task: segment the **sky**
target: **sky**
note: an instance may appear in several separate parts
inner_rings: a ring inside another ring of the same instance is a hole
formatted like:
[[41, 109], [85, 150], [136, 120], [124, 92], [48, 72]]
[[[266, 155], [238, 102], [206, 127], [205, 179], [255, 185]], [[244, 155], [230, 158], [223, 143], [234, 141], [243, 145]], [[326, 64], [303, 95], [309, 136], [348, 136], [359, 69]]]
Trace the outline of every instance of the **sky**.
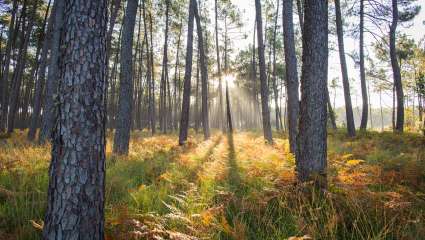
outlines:
[[[242, 32], [246, 33], [249, 37], [245, 40], [241, 40], [237, 45], [239, 49], [245, 49], [252, 41], [253, 35], [252, 26], [255, 20], [255, 8], [254, 1], [250, 0], [232, 0], [233, 3], [239, 7], [243, 13], [242, 17], [245, 24]], [[399, 25], [399, 31], [406, 34], [417, 41], [419, 41], [425, 34], [425, 25], [422, 24], [425, 20], [425, 0], [418, 0], [416, 3], [422, 7], [421, 11], [417, 17], [413, 20], [411, 28], [404, 28]], [[351, 84], [353, 88], [352, 98], [353, 106], [361, 106], [360, 83], [359, 76], [360, 78], [359, 70], [355, 68], [355, 64], [351, 58], [347, 56], [347, 61], [349, 78], [355, 80], [349, 84]], [[331, 51], [329, 57], [329, 75], [328, 80], [338, 77], [340, 79], [340, 69], [339, 56], [337, 51]], [[359, 43], [357, 39], [354, 39], [348, 36], [345, 36], [345, 46], [346, 54], [354, 51], [358, 51], [358, 47]], [[371, 44], [376, 40], [367, 34], [365, 34], [365, 49], [370, 53], [374, 52], [371, 47]], [[389, 92], [383, 96], [383, 103], [384, 107], [392, 107], [392, 94]], [[337, 91], [336, 98], [336, 106], [339, 107], [344, 106], [344, 101], [342, 89]], [[371, 100], [372, 108], [379, 108], [379, 97], [377, 93], [371, 93]], [[294, 22], [296, 25], [298, 16], [294, 14]], [[334, 40], [336, 39], [330, 36], [330, 40], [336, 41]], [[329, 24], [334, 24], [330, 18]], [[331, 93], [331, 98], [333, 98], [333, 93]], [[338, 82], [342, 85], [341, 80]], [[391, 74], [387, 77], [391, 78]]]

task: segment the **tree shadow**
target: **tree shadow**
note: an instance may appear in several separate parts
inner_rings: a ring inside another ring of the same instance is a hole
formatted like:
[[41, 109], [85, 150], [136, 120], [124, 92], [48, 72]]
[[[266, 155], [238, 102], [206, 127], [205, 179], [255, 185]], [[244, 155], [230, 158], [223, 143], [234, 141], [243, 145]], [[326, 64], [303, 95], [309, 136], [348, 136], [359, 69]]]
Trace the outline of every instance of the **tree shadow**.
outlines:
[[213, 143], [208, 149], [207, 151], [202, 157], [193, 170], [189, 177], [190, 182], [191, 181], [195, 179], [196, 179], [198, 172], [201, 171], [202, 168], [204, 163], [208, 162], [213, 153], [215, 148], [219, 145], [222, 140], [223, 135], [220, 135]]
[[237, 163], [237, 159], [234, 142], [233, 136], [232, 132], [227, 134], [228, 146], [228, 178], [227, 177], [230, 190], [238, 197], [240, 197], [243, 195], [244, 191], [239, 167]]

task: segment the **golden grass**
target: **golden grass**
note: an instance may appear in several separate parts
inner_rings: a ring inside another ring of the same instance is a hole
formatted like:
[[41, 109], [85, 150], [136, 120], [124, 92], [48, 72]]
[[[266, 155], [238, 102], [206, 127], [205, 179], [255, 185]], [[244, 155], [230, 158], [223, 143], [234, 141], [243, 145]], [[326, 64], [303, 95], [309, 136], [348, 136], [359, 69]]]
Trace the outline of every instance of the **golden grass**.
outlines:
[[[160, 135], [151, 137], [145, 132], [133, 132], [129, 156], [119, 157], [112, 154], [110, 137], [108, 137], [107, 152], [106, 217], [107, 239], [255, 239], [419, 239], [425, 235], [425, 185], [424, 138], [415, 134], [396, 135], [391, 133], [363, 133], [352, 139], [346, 138], [342, 132], [329, 133], [328, 169], [329, 189], [326, 193], [306, 193], [296, 185], [295, 162], [285, 138], [277, 137], [274, 145], [267, 145], [259, 134], [244, 131], [230, 136], [215, 133], [209, 141], [202, 141], [202, 136], [192, 134], [186, 147], [178, 147], [176, 135]], [[39, 228], [44, 212], [47, 182], [47, 171], [50, 154], [49, 146], [40, 146], [27, 142], [23, 131], [0, 141], [0, 239], [40, 239]]]

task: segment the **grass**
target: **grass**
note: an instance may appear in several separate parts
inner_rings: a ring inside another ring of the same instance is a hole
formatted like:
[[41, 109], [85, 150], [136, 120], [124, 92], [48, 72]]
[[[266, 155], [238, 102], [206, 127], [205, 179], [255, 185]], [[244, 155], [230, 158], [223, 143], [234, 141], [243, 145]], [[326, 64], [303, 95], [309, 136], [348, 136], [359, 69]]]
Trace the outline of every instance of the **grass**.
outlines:
[[[328, 149], [329, 167], [328, 171], [329, 189], [324, 193], [306, 192], [295, 184], [294, 158], [288, 151], [289, 146], [285, 136], [276, 134], [274, 146], [265, 145], [260, 133], [244, 132], [228, 135], [215, 133], [209, 141], [202, 141], [202, 137], [192, 133], [187, 146], [179, 148], [175, 134], [150, 137], [144, 132], [133, 132], [129, 157], [118, 157], [111, 154], [110, 135], [107, 148], [106, 215], [107, 239], [248, 239], [425, 239], [425, 171], [424, 138], [416, 134], [401, 134], [369, 132], [360, 133], [356, 138], [348, 139], [343, 132], [336, 131], [329, 134]], [[38, 146], [25, 141], [25, 132], [18, 132], [8, 139], [0, 139], [0, 239], [41, 239], [39, 229], [43, 219], [48, 179], [47, 170], [50, 157], [49, 146]]]

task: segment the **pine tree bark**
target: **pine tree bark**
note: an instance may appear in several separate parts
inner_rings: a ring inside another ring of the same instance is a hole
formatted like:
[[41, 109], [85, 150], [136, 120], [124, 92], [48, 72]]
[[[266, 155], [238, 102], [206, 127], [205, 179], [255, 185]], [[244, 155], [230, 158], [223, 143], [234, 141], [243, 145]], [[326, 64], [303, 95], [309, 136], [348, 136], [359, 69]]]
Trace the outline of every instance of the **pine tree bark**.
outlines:
[[318, 187], [322, 188], [326, 187], [327, 155], [327, 112], [326, 108], [327, 102], [328, 45], [328, 0], [306, 0], [304, 13], [305, 17], [303, 39], [303, 58], [301, 84], [301, 93], [302, 95], [299, 128], [299, 155], [296, 163], [298, 179], [302, 182], [313, 180]]
[[201, 74], [201, 89], [202, 105], [201, 116], [203, 129], [204, 139], [206, 140], [210, 138], [209, 122], [208, 97], [208, 73], [207, 64], [208, 60], [206, 58], [203, 35], [200, 17], [198, 11], [198, 6], [196, 0], [194, 0], [194, 15], [196, 20], [197, 30], [198, 41], [199, 55], [200, 59], [199, 59]]
[[64, 13], [64, 0], [57, 0], [57, 10], [55, 10], [55, 16], [54, 21], [53, 34], [51, 46], [50, 61], [48, 75], [44, 100], [44, 106], [43, 111], [42, 126], [39, 135], [39, 143], [43, 143], [48, 137], [49, 139], [51, 135], [51, 131], [54, 127], [55, 103], [57, 92], [57, 79], [59, 79], [58, 72], [58, 66], [60, 51], [61, 31], [63, 23]]
[[104, 128], [105, 108], [103, 95], [106, 77], [106, 45], [107, 1], [95, 0], [88, 1], [78, 0], [64, 0], [64, 22], [62, 34], [60, 61], [58, 70], [59, 82], [57, 113], [54, 117], [56, 123], [53, 132], [52, 158], [49, 173], [48, 202], [43, 233], [43, 239], [52, 240], [68, 240], [72, 239], [91, 240], [104, 240], [104, 227], [105, 145], [106, 141]]
[[293, 17], [293, 2], [290, 0], [283, 0], [283, 12], [282, 16], [283, 21], [284, 41], [286, 76], [287, 105], [288, 111], [288, 125], [289, 135], [290, 149], [292, 154], [297, 155], [297, 141], [298, 129], [299, 107], [299, 82], [297, 68], [297, 60], [296, 56], [294, 36]]
[[350, 90], [350, 86], [348, 76], [347, 65], [345, 56], [344, 39], [343, 24], [341, 12], [340, 0], [335, 0], [336, 22], [339, 51], [341, 69], [342, 75], [344, 95], [345, 102], [346, 116], [348, 136], [353, 137], [355, 136], [355, 127], [352, 106]]
[[194, 8], [195, 4], [194, 0], [190, 0], [189, 6], [188, 27], [187, 39], [186, 60], [184, 81], [183, 98], [181, 115], [180, 126], [179, 141], [179, 145], [183, 145], [186, 143], [188, 135], [189, 119], [190, 102], [191, 80], [192, 75], [193, 39], [194, 15]]
[[117, 154], [127, 155], [129, 150], [129, 144], [132, 117], [133, 99], [133, 87], [134, 83], [133, 78], [133, 58], [132, 53], [134, 32], [137, 10], [138, 4], [138, 0], [129, 0], [127, 3], [126, 11], [123, 28], [121, 48], [120, 73], [120, 90], [116, 128], [113, 151]]
[[362, 130], [366, 130], [367, 128], [368, 116], [368, 98], [367, 94], [366, 77], [365, 71], [364, 52], [364, 1], [366, 0], [360, 0], [360, 55], [360, 78], [361, 82], [362, 102], [362, 114], [360, 128]]
[[400, 67], [397, 56], [396, 43], [396, 33], [399, 15], [398, 10], [398, 4], [397, 0], [392, 0], [392, 22], [390, 28], [390, 56], [392, 69], [393, 71], [394, 85], [396, 93], [397, 105], [397, 115], [395, 127], [395, 131], [399, 132], [403, 132], [404, 128], [404, 98], [403, 87], [401, 78]]
[[260, 72], [261, 92], [262, 115], [262, 119], [264, 136], [265, 140], [269, 143], [273, 143], [273, 141], [270, 121], [269, 98], [269, 94], [267, 80], [265, 60], [264, 45], [263, 40], [262, 17], [261, 4], [260, 0], [255, 0], [257, 27], [258, 52]]

